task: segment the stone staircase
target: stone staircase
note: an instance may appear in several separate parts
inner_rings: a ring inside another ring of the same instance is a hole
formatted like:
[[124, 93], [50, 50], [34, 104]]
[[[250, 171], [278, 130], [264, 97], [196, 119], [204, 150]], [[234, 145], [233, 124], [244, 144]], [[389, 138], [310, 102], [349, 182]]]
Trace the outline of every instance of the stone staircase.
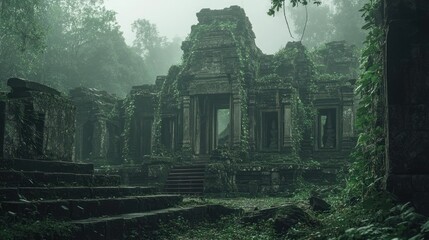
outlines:
[[187, 164], [174, 166], [170, 171], [166, 181], [164, 185], [163, 192], [170, 194], [196, 195], [202, 195], [204, 191], [205, 172], [208, 161], [207, 157], [200, 157], [198, 160]]
[[180, 216], [191, 219], [200, 219], [215, 216], [219, 210], [224, 207], [216, 205], [207, 205], [188, 207], [178, 207], [183, 198], [179, 195], [165, 194], [155, 194], [155, 189], [151, 187], [136, 187], [120, 186], [120, 177], [111, 175], [95, 174], [92, 164], [82, 164], [54, 161], [23, 160], [16, 159], [14, 160], [0, 160], [0, 215], [12, 215], [18, 218], [24, 218], [37, 220], [50, 219], [66, 221], [72, 223], [76, 228], [73, 234], [73, 239], [122, 239], [132, 233], [147, 232], [157, 228], [161, 220], [167, 222]]

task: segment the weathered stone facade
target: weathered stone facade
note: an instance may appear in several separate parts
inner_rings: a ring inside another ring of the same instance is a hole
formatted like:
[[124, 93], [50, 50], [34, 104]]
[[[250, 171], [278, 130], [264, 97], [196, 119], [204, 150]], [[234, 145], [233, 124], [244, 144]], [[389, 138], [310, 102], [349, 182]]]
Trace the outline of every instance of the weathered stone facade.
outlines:
[[81, 88], [77, 88], [70, 91], [70, 97], [73, 103], [76, 107], [76, 129], [75, 154], [77, 159], [84, 161], [107, 163], [113, 164], [122, 162], [121, 147], [121, 136], [122, 128], [119, 113], [119, 100], [106, 92], [93, 89]]
[[385, 53], [385, 90], [387, 98], [386, 114], [387, 126], [386, 132], [387, 184], [387, 189], [404, 201], [411, 201], [418, 211], [429, 215], [429, 166], [428, 162], [429, 156], [429, 34], [427, 26], [429, 19], [429, 1], [408, 1], [396, 0], [394, 1], [384, 1], [384, 18], [387, 30], [387, 35]]
[[[199, 23], [193, 26], [189, 38], [183, 43], [184, 61], [181, 66], [174, 66], [167, 76], [158, 77], [156, 84], [134, 87], [128, 100], [129, 105], [134, 107], [129, 116], [129, 141], [125, 147], [134, 162], [140, 162], [144, 155], [164, 155], [169, 152], [181, 151], [190, 153], [195, 156], [207, 156], [219, 148], [227, 148], [245, 153], [243, 156], [252, 158], [257, 153], [279, 153], [294, 158], [298, 157], [309, 160], [313, 159], [330, 164], [345, 163], [356, 140], [353, 128], [355, 111], [355, 103], [353, 91], [358, 66], [353, 47], [343, 42], [331, 42], [321, 49], [310, 54], [302, 44], [295, 42], [287, 44], [285, 48], [275, 55], [265, 55], [257, 48], [252, 27], [242, 8], [235, 6], [221, 10], [202, 9], [197, 15]], [[302, 123], [307, 116], [306, 124]]]
[[43, 159], [67, 161], [74, 161], [75, 108], [72, 103], [66, 98], [61, 95], [58, 91], [40, 84], [16, 78], [12, 78], [8, 80], [8, 85], [13, 90], [1, 99], [0, 104], [1, 157], [5, 159], [14, 159], [18, 158], [27, 159]]

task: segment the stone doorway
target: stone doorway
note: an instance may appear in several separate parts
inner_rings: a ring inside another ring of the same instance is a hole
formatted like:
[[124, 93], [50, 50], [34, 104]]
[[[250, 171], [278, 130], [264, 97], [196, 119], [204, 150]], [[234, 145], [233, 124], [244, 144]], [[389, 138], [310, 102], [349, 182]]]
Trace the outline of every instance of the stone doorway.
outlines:
[[93, 150], [93, 140], [94, 128], [94, 124], [90, 121], [88, 121], [83, 125], [82, 130], [82, 134], [81, 155], [81, 159], [85, 160], [91, 158], [91, 157]]
[[261, 114], [261, 134], [260, 149], [264, 151], [278, 151], [279, 149], [279, 116], [278, 111], [262, 111]]
[[219, 94], [217, 95], [202, 95], [194, 97], [195, 108], [194, 109], [194, 153], [198, 155], [208, 155], [215, 149], [219, 147], [229, 147], [231, 144], [231, 103], [231, 96], [228, 94]]
[[337, 126], [337, 112], [335, 108], [329, 108], [325, 109], [319, 109], [317, 115], [317, 133], [316, 131], [317, 137], [317, 149], [337, 149], [337, 142], [338, 138], [337, 133], [338, 133]]

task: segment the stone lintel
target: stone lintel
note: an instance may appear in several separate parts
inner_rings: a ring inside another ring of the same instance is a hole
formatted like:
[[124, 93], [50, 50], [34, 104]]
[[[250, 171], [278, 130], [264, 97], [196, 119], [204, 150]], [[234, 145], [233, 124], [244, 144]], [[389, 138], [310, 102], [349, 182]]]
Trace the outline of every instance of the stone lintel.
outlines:
[[21, 93], [25, 92], [42, 92], [54, 95], [60, 96], [61, 94], [60, 92], [54, 89], [39, 83], [22, 79], [18, 78], [9, 78], [6, 84], [12, 88], [12, 93], [8, 96], [13, 97], [24, 97], [27, 95]]

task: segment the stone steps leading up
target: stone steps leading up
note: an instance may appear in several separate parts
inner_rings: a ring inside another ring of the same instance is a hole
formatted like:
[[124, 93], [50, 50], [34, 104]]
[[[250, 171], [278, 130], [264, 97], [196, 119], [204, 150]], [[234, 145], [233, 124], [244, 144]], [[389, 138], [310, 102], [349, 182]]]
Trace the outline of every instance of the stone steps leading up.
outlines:
[[145, 212], [155, 210], [163, 209], [175, 206], [181, 202], [183, 198], [178, 195], [148, 195], [146, 196], [140, 196], [116, 198], [86, 199], [67, 199], [53, 200], [31, 201], [2, 201], [1, 203], [3, 211], [13, 212], [13, 213], [23, 217], [40, 220], [48, 217], [52, 219], [67, 220], [76, 220], [97, 217], [130, 213]]
[[220, 205], [203, 205], [199, 206], [178, 208], [171, 208], [147, 212], [126, 214], [106, 217], [92, 218], [71, 222], [77, 226], [73, 239], [151, 239], [151, 233], [158, 230], [162, 224], [159, 223], [167, 224], [179, 218], [186, 220], [192, 223], [196, 223], [204, 219], [208, 219], [215, 220], [224, 215], [236, 213], [237, 211], [232, 209], [226, 208]]
[[201, 162], [191, 164], [175, 166], [171, 169], [166, 181], [164, 185], [163, 192], [173, 194], [173, 193], [191, 195], [201, 195], [204, 191], [204, 186], [205, 172], [206, 164], [202, 164]]
[[[203, 189], [205, 165], [183, 166], [173, 170], [170, 179], [172, 189], [165, 188], [175, 194], [155, 194], [155, 187], [130, 187], [120, 186], [120, 177], [115, 175], [94, 174], [92, 165], [45, 161], [29, 160], [29, 166], [24, 165], [26, 160], [0, 160], [0, 215], [9, 216], [17, 222], [23, 219], [35, 221], [47, 219], [69, 222], [76, 226], [77, 230], [73, 232], [73, 239], [104, 239], [108, 240], [132, 238], [134, 233], [138, 233], [143, 236], [160, 227], [161, 222], [167, 223], [181, 216], [191, 221], [198, 220], [212, 216], [217, 216], [223, 211], [221, 206], [213, 206], [177, 207], [182, 201], [183, 197], [175, 193], [192, 194], [201, 194]], [[62, 235], [44, 237], [44, 233], [31, 233], [41, 239], [60, 239]], [[143, 237], [137, 237], [137, 239], [148, 239]]]
[[120, 177], [116, 175], [90, 174], [80, 174], [74, 173], [54, 172], [30, 171], [18, 171], [8, 169], [10, 170], [0, 170], [0, 186], [6, 187], [34, 187], [57, 186], [120, 186]]
[[31, 160], [21, 159], [0, 159], [0, 169], [12, 169], [18, 171], [31, 171], [54, 172], [70, 173], [83, 174], [94, 174], [94, 168], [93, 164], [80, 163], [76, 163], [60, 161]]
[[0, 188], [0, 201], [18, 201], [23, 199], [28, 201], [37, 200], [67, 199], [103, 198], [115, 198], [129, 196], [139, 196], [156, 193], [155, 187], [134, 187], [118, 186], [120, 187], [111, 186], [109, 187], [14, 187]]

